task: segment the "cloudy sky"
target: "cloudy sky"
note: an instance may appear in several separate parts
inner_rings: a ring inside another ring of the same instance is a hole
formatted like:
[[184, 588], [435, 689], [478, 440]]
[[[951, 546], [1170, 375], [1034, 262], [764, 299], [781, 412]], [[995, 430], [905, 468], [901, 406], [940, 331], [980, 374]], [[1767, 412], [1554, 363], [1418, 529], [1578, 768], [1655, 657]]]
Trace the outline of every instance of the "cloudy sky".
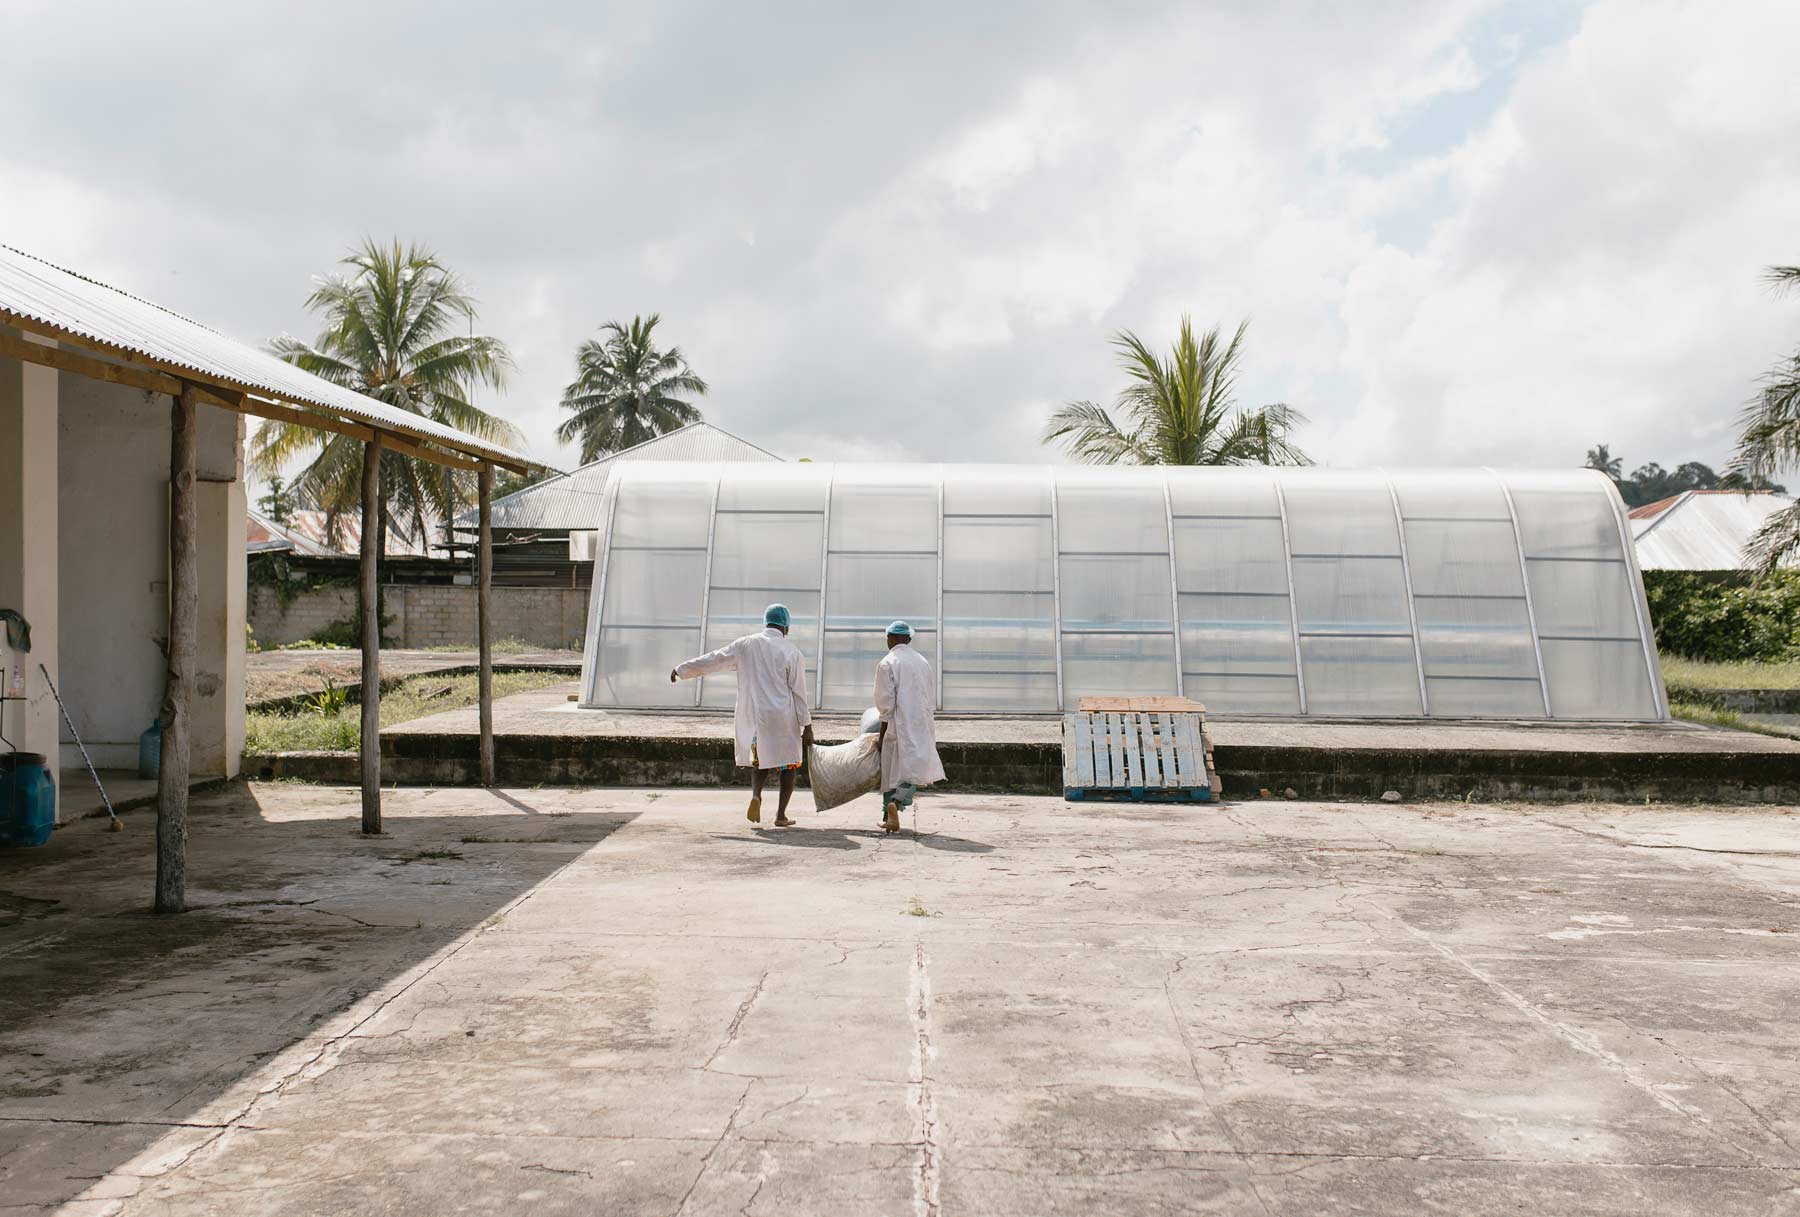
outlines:
[[8, 2], [8, 28], [27, 32], [0, 79], [0, 241], [86, 271], [250, 341], [315, 331], [301, 305], [311, 280], [365, 234], [426, 242], [473, 282], [484, 330], [510, 342], [518, 366], [506, 390], [481, 401], [520, 424], [535, 455], [566, 468], [574, 455], [552, 438], [576, 345], [606, 320], [654, 310], [712, 388], [707, 417], [788, 457], [1037, 460], [1044, 415], [1068, 398], [1109, 399], [1122, 382], [1105, 339], [1123, 327], [1164, 344], [1185, 311], [1203, 325], [1252, 322], [1241, 400], [1291, 402], [1311, 416], [1301, 444], [1329, 464], [1577, 464], [1601, 440], [1628, 462], [1725, 459], [1734, 415], [1759, 373], [1800, 339], [1800, 302], [1774, 299], [1758, 277], [1769, 263], [1799, 261], [1800, 6], [1788, 0], [1356, 3], [611, 4]]

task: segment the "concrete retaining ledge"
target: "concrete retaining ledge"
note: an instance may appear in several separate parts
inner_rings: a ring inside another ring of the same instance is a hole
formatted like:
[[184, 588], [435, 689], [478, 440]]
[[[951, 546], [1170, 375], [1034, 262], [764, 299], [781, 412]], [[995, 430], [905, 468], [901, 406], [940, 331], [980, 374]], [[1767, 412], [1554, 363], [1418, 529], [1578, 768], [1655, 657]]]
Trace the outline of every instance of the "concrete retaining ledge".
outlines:
[[[1246, 799], [1291, 788], [1302, 798], [1374, 799], [1393, 789], [1409, 800], [1679, 802], [1800, 804], [1800, 752], [1733, 749], [1734, 733], [1717, 732], [1717, 749], [1615, 751], [1544, 748], [1357, 747], [1215, 742], [1215, 756], [1226, 798]], [[497, 778], [506, 785], [738, 786], [747, 778], [734, 764], [731, 740], [691, 736], [514, 734], [496, 736]], [[1058, 743], [1017, 741], [945, 742], [940, 747], [950, 787], [961, 790], [1060, 795], [1062, 757]], [[402, 734], [383, 734], [382, 780], [402, 784], [463, 785], [477, 781], [476, 739], [470, 734]], [[359, 779], [354, 754], [291, 753], [245, 759], [246, 776], [354, 783]]]
[[1800, 689], [1708, 689], [1690, 686], [1669, 685], [1668, 694], [1671, 702], [1691, 702], [1740, 713], [1785, 714], [1800, 714]]

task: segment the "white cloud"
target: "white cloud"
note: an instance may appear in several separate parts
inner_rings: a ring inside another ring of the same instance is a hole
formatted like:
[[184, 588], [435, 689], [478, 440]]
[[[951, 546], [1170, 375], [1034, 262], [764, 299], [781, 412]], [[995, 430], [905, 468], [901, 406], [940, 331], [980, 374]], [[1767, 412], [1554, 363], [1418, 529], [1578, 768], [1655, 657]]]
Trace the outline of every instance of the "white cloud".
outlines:
[[[11, 127], [0, 157], [0, 239], [73, 263], [250, 340], [311, 327], [300, 307], [310, 279], [364, 234], [425, 240], [468, 276], [484, 303], [482, 326], [510, 341], [520, 365], [507, 393], [487, 398], [521, 425], [537, 452], [567, 462], [551, 438], [576, 345], [605, 320], [655, 311], [713, 386], [708, 417], [789, 455], [1032, 460], [1043, 413], [1069, 398], [1107, 398], [1120, 384], [1105, 339], [1121, 326], [1165, 342], [1184, 311], [1204, 326], [1252, 318], [1244, 401], [1289, 400], [1314, 418], [1303, 442], [1334, 463], [1568, 463], [1602, 440], [1631, 461], [1723, 458], [1733, 408], [1795, 332], [1795, 313], [1759, 286], [1762, 265], [1794, 260], [1792, 206], [1800, 191], [1800, 92], [1790, 86], [1800, 35], [1796, 6], [1602, 0], [1583, 10], [1502, 0], [1141, 7], [1127, 22], [1100, 8], [997, 2], [815, 10], [803, 21], [745, 6], [572, 4], [421, 20], [431, 7], [321, 5], [307, 24], [252, 8], [26, 5], [35, 48], [0, 85]], [[186, 79], [147, 69], [178, 50], [210, 66]]]

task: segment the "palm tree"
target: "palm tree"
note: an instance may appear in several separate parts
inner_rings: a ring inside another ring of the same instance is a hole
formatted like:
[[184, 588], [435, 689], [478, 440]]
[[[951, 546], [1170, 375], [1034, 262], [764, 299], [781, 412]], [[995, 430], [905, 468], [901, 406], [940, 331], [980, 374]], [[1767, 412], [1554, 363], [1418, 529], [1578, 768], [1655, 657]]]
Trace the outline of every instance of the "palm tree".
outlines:
[[[512, 358], [500, 339], [472, 334], [477, 306], [462, 280], [425, 247], [366, 241], [340, 261], [350, 272], [320, 279], [305, 306], [322, 314], [325, 328], [311, 344], [285, 335], [272, 341], [272, 350], [289, 363], [389, 405], [501, 444], [518, 444], [520, 435], [513, 425], [472, 405], [469, 399], [477, 383], [500, 388]], [[361, 441], [289, 423], [267, 420], [258, 430], [250, 457], [255, 468], [269, 477], [303, 454], [311, 456], [289, 488], [300, 501], [325, 512], [326, 533], [334, 545], [341, 542], [340, 519], [360, 510]], [[389, 525], [398, 522], [423, 539], [431, 521], [448, 522], [474, 499], [474, 475], [384, 449], [380, 473], [382, 508], [379, 520], [361, 525], [378, 529], [383, 554]], [[454, 333], [461, 324], [471, 332]]]
[[[1764, 485], [1785, 468], [1800, 468], [1800, 349], [1779, 362], [1765, 378], [1761, 389], [1744, 410], [1737, 452], [1727, 470], [1728, 477], [1748, 486]], [[1746, 546], [1745, 563], [1767, 574], [1800, 553], [1800, 502], [1770, 516]], [[1777, 266], [1769, 269], [1767, 278], [1777, 293], [1800, 287], [1800, 266]]]
[[1302, 465], [1312, 462], [1288, 437], [1295, 426], [1306, 421], [1304, 414], [1282, 403], [1242, 410], [1235, 406], [1234, 388], [1248, 322], [1241, 323], [1228, 343], [1222, 343], [1218, 327], [1196, 340], [1189, 317], [1182, 316], [1178, 337], [1167, 360], [1158, 357], [1133, 333], [1123, 330], [1112, 339], [1130, 383], [1115, 398], [1116, 416], [1092, 401], [1071, 402], [1056, 410], [1048, 421], [1041, 442], [1060, 442], [1075, 459], [1094, 464], [1229, 465], [1257, 464]]
[[584, 341], [577, 351], [577, 378], [564, 390], [561, 405], [573, 414], [558, 427], [557, 438], [564, 443], [580, 441], [582, 464], [701, 420], [701, 412], [679, 394], [705, 395], [708, 384], [691, 370], [678, 347], [658, 351], [652, 338], [660, 314], [651, 314], [647, 319], [635, 316], [628, 327], [615, 320], [602, 327], [604, 339]]
[[1600, 444], [1587, 451], [1585, 468], [1599, 471], [1616, 483], [1622, 481], [1622, 459], [1611, 455], [1608, 444]]

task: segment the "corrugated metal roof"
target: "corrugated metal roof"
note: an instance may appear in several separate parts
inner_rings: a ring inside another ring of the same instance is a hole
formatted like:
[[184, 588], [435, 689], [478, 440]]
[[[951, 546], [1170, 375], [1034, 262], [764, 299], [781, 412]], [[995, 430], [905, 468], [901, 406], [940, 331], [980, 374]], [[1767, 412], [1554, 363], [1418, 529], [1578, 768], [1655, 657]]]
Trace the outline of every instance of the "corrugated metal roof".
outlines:
[[436, 444], [473, 456], [494, 458], [524, 466], [530, 459], [509, 449], [335, 385], [255, 347], [240, 343], [186, 317], [8, 246], [0, 245], [0, 315], [9, 314], [116, 351], [130, 352], [215, 380]]
[[[493, 501], [492, 522], [495, 528], [571, 530], [597, 529], [602, 496], [612, 467], [617, 460], [692, 461], [704, 462], [739, 461], [780, 462], [780, 457], [706, 422], [700, 421]], [[474, 528], [477, 516], [472, 511], [459, 517], [458, 524]]]
[[1641, 570], [1726, 570], [1742, 568], [1744, 546], [1770, 516], [1792, 505], [1793, 499], [1771, 492], [1687, 491], [1654, 514], [1633, 519], [1634, 545]]

